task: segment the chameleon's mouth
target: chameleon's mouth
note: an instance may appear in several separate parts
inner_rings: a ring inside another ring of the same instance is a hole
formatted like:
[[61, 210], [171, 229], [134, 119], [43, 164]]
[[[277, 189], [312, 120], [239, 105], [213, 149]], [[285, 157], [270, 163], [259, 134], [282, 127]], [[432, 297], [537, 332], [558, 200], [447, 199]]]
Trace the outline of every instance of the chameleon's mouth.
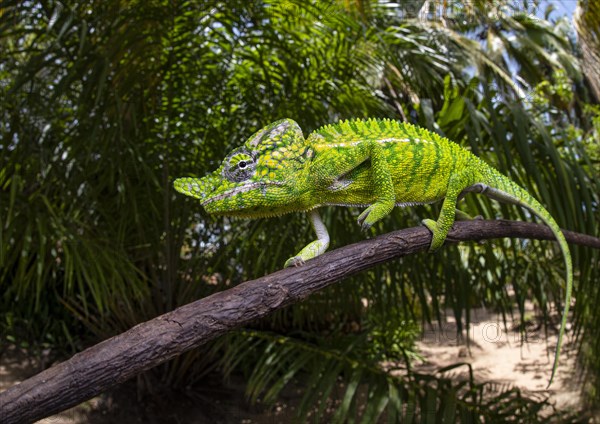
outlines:
[[232, 197], [240, 193], [244, 193], [252, 190], [256, 188], [262, 183], [252, 182], [249, 181], [241, 185], [225, 191], [225, 192], [212, 196], [201, 202], [201, 206], [205, 206], [217, 201]]
[[216, 195], [208, 197], [206, 200], [201, 201], [201, 205], [206, 206], [217, 201], [227, 199], [237, 195], [241, 193], [245, 193], [254, 190], [260, 189], [263, 195], [266, 195], [267, 186], [272, 185], [284, 185], [280, 182], [257, 182], [247, 181], [247, 182]]

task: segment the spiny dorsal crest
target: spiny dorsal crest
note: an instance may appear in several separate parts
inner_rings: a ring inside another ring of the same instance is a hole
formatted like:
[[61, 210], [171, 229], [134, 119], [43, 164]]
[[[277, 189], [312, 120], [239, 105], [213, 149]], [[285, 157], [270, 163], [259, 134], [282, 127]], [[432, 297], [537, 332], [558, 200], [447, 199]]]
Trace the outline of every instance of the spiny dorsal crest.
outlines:
[[333, 141], [341, 135], [354, 135], [361, 139], [372, 139], [403, 136], [413, 139], [418, 139], [429, 140], [439, 142], [448, 140], [426, 129], [415, 126], [409, 123], [402, 122], [385, 118], [381, 119], [370, 118], [366, 120], [356, 119], [340, 121], [336, 123], [326, 125], [316, 130], [314, 133], [322, 137], [327, 141]]

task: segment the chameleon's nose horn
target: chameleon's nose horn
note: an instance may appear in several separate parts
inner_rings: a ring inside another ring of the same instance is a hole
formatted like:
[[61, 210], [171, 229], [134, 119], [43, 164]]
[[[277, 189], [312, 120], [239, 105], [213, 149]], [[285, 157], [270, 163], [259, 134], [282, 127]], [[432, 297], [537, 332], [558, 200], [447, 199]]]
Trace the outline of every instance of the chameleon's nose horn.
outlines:
[[208, 176], [200, 179], [191, 177], [187, 177], [181, 178], [175, 180], [173, 185], [176, 191], [181, 193], [201, 200], [205, 198], [210, 192], [214, 191], [215, 185], [209, 175]]

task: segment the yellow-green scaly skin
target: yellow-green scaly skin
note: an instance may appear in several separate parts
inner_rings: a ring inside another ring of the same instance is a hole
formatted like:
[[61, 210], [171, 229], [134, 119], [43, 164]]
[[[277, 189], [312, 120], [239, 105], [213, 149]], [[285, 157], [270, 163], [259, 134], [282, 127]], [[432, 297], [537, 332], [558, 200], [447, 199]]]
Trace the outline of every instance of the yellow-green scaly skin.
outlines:
[[325, 126], [313, 132], [305, 139], [297, 123], [289, 118], [270, 124], [250, 137], [244, 145], [231, 152], [216, 171], [202, 178], [179, 178], [173, 184], [177, 191], [199, 199], [207, 212], [212, 214], [252, 218], [268, 217], [293, 212], [308, 212], [318, 238], [286, 262], [286, 266], [298, 265], [323, 253], [328, 248], [329, 236], [315, 208], [326, 205], [367, 206], [357, 220], [365, 230], [390, 213], [393, 207], [435, 202], [444, 199], [438, 220], [424, 219], [423, 223], [432, 233], [431, 251], [443, 244], [454, 221], [457, 200], [467, 192], [481, 192], [492, 198], [526, 207], [543, 220], [552, 230], [564, 255], [566, 268], [566, 299], [550, 384], [556, 371], [570, 302], [572, 282], [572, 265], [568, 245], [557, 223], [540, 203], [515, 183], [460, 146], [432, 132], [409, 124], [388, 120], [351, 120]]

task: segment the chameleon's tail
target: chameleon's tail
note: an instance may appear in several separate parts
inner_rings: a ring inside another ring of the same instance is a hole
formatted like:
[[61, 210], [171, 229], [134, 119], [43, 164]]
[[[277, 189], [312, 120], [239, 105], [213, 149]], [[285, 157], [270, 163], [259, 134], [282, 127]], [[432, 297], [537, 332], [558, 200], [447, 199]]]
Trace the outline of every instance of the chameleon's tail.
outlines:
[[552, 372], [548, 387], [551, 385], [557, 368], [570, 305], [573, 280], [572, 260], [567, 242], [559, 226], [547, 210], [530, 194], [508, 178], [492, 168], [482, 170], [482, 192], [494, 199], [501, 201], [519, 205], [528, 209], [540, 218], [552, 231], [558, 242], [564, 258], [566, 274], [565, 302], [554, 360]]

